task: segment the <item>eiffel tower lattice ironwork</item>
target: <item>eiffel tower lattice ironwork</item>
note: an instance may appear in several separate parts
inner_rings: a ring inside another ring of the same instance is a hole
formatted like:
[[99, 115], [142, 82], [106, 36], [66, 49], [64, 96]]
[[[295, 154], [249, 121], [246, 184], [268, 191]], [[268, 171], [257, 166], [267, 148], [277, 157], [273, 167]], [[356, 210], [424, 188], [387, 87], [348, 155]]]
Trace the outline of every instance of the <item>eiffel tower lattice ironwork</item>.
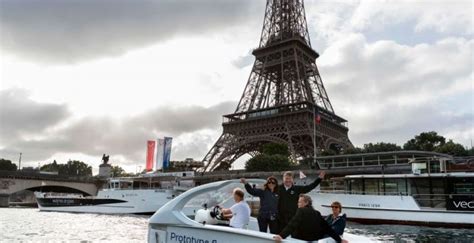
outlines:
[[224, 115], [223, 126], [223, 133], [204, 158], [204, 170], [209, 171], [215, 170], [224, 164], [229, 165], [244, 154], [257, 155], [264, 144], [273, 142], [287, 144], [294, 160], [313, 158], [317, 152], [314, 143], [319, 151], [332, 148], [343, 149], [352, 147], [348, 135], [347, 121], [335, 113], [322, 82], [316, 63], [319, 54], [312, 49], [308, 31], [303, 0], [267, 0], [264, 22], [259, 47], [252, 52], [256, 59], [247, 84], [234, 114]]

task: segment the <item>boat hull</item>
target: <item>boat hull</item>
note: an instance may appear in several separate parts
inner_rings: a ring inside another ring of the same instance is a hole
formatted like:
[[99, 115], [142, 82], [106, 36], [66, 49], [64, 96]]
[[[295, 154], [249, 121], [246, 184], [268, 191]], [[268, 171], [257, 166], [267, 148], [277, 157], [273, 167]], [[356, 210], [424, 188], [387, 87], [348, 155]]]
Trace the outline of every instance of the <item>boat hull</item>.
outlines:
[[412, 196], [365, 195], [326, 193], [312, 193], [311, 196], [313, 200], [313, 206], [324, 215], [332, 214], [330, 206], [332, 202], [339, 201], [343, 207], [343, 211], [351, 221], [370, 224], [395, 224], [420, 225], [440, 227], [467, 228], [474, 228], [474, 212], [470, 211], [460, 211], [448, 210], [441, 208], [420, 208]]
[[48, 197], [42, 197], [37, 195], [36, 199], [39, 207], [40, 211], [68, 212], [77, 213], [89, 213], [112, 214], [152, 214], [177, 195], [171, 190], [117, 190], [115, 191], [100, 191], [97, 197], [87, 198]]
[[[149, 226], [148, 243], [160, 243], [183, 242], [203, 242], [214, 243], [222, 242], [229, 243], [240, 243], [244, 242], [261, 243], [274, 243], [273, 234], [260, 232], [251, 230], [239, 229], [230, 227], [211, 225], [189, 226], [167, 226], [163, 227], [152, 225]], [[352, 243], [361, 243], [376, 242], [367, 238], [347, 233], [342, 237]], [[336, 243], [332, 238], [326, 238], [314, 242], [323, 243]], [[307, 242], [289, 237], [284, 242], [302, 243]]]

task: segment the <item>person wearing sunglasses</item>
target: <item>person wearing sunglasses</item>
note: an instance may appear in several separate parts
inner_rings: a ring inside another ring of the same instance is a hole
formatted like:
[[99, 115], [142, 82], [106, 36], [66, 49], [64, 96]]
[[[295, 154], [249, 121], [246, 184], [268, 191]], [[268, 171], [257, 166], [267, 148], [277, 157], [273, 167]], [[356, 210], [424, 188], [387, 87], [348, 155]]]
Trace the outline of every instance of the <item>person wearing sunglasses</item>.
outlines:
[[333, 230], [338, 234], [342, 236], [346, 225], [346, 215], [342, 213], [342, 206], [340, 202], [336, 201], [331, 204], [332, 214], [328, 215], [326, 218], [326, 220]]
[[263, 186], [263, 189], [259, 188], [253, 188], [250, 184], [246, 182], [245, 178], [241, 178], [241, 183], [243, 183], [247, 192], [252, 195], [260, 198], [260, 205], [259, 214], [257, 218], [260, 232], [266, 232], [269, 227], [270, 233], [274, 234], [278, 233], [277, 215], [278, 209], [278, 202], [279, 198], [277, 190], [277, 186], [278, 182], [275, 177], [271, 176], [272, 177], [268, 177], [266, 182]]
[[319, 211], [315, 210], [312, 206], [312, 201], [311, 197], [305, 194], [300, 194], [298, 197], [298, 208], [295, 215], [281, 232], [273, 237], [276, 242], [281, 242], [285, 238], [291, 235], [295, 239], [311, 242], [317, 241], [324, 238], [327, 234], [332, 238], [338, 243], [348, 243], [348, 241], [341, 238], [329, 225], [321, 215]]

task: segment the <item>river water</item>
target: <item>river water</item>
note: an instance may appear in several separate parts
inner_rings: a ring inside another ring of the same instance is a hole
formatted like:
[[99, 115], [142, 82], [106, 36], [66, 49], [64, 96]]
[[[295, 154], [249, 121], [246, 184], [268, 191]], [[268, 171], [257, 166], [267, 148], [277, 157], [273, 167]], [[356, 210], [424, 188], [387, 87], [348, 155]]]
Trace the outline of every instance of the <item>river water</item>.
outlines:
[[[146, 242], [148, 216], [129, 215], [123, 216], [91, 214], [81, 214], [46, 212], [41, 212], [37, 209], [31, 208], [0, 208], [0, 242], [97, 242]], [[365, 235], [383, 242], [463, 242], [474, 242], [474, 230], [464, 229], [449, 229], [407, 226], [385, 225], [364, 225], [349, 223], [346, 229], [349, 232], [361, 235]]]

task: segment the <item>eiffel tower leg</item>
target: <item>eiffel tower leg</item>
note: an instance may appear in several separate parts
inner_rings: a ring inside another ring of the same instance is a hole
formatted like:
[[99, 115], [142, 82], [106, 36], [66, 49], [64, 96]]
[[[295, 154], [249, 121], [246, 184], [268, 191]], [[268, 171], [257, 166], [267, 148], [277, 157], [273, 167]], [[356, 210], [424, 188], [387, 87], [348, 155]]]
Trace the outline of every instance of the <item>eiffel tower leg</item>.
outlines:
[[292, 160], [296, 162], [297, 160], [296, 152], [294, 147], [292, 139], [293, 139], [292, 136], [291, 132], [288, 126], [288, 123], [285, 123], [286, 133], [287, 133], [288, 147], [289, 150], [291, 155], [290, 155]]
[[203, 160], [204, 166], [203, 171], [209, 171], [213, 169], [223, 160], [222, 155], [228, 150], [229, 144], [229, 138], [227, 134], [222, 134], [213, 146], [206, 155]]

